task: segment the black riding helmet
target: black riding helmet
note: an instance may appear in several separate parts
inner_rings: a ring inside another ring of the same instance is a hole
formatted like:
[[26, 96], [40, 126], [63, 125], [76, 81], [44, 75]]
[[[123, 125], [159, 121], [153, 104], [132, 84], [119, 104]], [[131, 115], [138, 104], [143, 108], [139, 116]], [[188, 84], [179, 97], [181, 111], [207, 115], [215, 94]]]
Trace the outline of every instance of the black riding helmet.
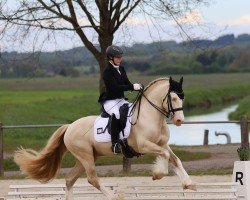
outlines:
[[118, 46], [112, 45], [108, 47], [107, 47], [106, 52], [108, 59], [110, 56], [113, 60], [114, 57], [122, 57], [123, 53], [123, 50]]

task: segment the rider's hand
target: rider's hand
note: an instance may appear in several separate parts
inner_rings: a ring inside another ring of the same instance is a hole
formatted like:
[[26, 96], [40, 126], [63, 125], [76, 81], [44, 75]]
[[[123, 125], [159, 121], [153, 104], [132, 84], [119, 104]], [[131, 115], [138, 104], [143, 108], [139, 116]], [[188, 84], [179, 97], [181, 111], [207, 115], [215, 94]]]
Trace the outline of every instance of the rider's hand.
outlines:
[[135, 83], [134, 85], [133, 83], [134, 90], [137, 91], [141, 90], [142, 88], [141, 84]]

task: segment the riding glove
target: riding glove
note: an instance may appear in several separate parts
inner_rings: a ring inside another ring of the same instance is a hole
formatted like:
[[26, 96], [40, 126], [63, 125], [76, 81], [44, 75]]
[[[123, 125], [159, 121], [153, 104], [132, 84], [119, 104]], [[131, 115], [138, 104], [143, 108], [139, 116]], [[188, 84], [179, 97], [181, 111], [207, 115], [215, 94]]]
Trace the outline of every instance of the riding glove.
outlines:
[[135, 91], [138, 91], [142, 89], [142, 88], [141, 84], [136, 83], [132, 85], [134, 86], [133, 87]]

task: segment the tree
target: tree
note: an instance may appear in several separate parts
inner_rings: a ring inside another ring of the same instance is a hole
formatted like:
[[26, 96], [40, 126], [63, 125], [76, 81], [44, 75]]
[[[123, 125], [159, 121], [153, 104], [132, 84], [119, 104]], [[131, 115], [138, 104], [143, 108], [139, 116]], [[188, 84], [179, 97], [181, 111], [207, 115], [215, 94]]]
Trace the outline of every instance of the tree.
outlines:
[[215, 52], [217, 51], [213, 51], [211, 52], [207, 52], [199, 54], [196, 58], [196, 61], [200, 62], [202, 65], [207, 66], [208, 66], [215, 62], [218, 56], [219, 55]]
[[[47, 30], [55, 32], [60, 31], [73, 31], [81, 40], [83, 44], [94, 56], [100, 67], [100, 85], [99, 90], [104, 91], [104, 85], [102, 79], [102, 74], [107, 62], [106, 60], [105, 51], [108, 46], [112, 44], [114, 37], [114, 35], [128, 17], [132, 15], [132, 13], [141, 13], [150, 16], [154, 19], [157, 18], [163, 20], [173, 19], [187, 37], [189, 37], [177, 19], [197, 8], [201, 4], [206, 3], [205, 0], [158, 0], [154, 1], [150, 0], [76, 0], [17, 0], [14, 8], [10, 8], [8, 0], [0, 0], [0, 17], [2, 28], [0, 34], [2, 39], [8, 29], [14, 29], [13, 34], [17, 34], [22, 38], [30, 34], [34, 34], [34, 30]], [[97, 35], [99, 44], [95, 45], [91, 40], [87, 33], [88, 29], [92, 31]], [[157, 24], [158, 28], [161, 25]]]

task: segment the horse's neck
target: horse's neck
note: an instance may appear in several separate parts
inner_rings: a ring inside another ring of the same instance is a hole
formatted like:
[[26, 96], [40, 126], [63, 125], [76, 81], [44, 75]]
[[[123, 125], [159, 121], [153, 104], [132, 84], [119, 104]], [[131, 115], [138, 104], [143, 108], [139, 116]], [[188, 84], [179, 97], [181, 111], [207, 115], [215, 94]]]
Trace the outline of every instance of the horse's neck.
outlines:
[[[163, 80], [149, 87], [144, 94], [148, 99], [149, 100], [158, 107], [162, 109], [163, 109], [162, 105], [162, 101], [164, 97], [165, 97], [168, 91], [169, 87], [169, 85], [167, 81], [163, 81]], [[155, 108], [143, 97], [142, 96], [142, 100], [140, 110], [141, 116], [142, 114], [144, 119], [145, 117], [157, 123], [158, 122], [164, 120], [164, 116]], [[139, 106], [138, 104], [136, 110], [135, 114], [136, 113], [137, 113]]]
[[169, 87], [169, 85], [167, 81], [166, 80], [162, 80], [157, 82], [156, 83], [149, 87], [147, 91], [145, 91], [145, 96], [153, 102], [155, 102], [155, 104], [159, 107], [163, 106], [162, 105], [162, 101], [163, 99], [166, 95], [168, 91]]

